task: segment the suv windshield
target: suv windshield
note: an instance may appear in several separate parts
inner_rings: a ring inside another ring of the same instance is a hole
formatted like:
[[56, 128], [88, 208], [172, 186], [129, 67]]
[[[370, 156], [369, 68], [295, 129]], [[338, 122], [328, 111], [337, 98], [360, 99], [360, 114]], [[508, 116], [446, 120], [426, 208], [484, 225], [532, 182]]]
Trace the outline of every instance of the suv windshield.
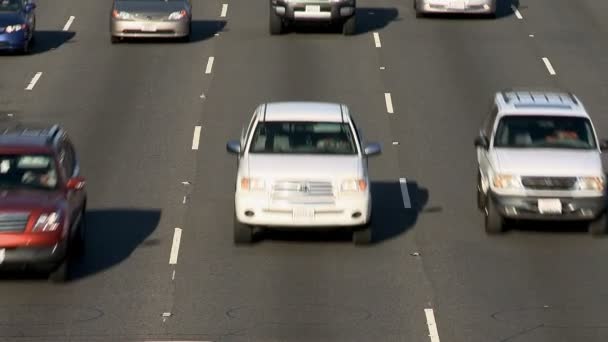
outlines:
[[0, 12], [5, 11], [17, 11], [22, 9], [23, 1], [24, 0], [0, 0]]
[[254, 133], [250, 148], [250, 153], [279, 153], [302, 154], [333, 154], [350, 155], [357, 154], [357, 150], [350, 127], [347, 123], [321, 122], [259, 122]]
[[57, 188], [58, 179], [54, 161], [50, 155], [0, 155], [0, 188], [5, 189], [45, 189], [52, 190]]
[[505, 116], [500, 121], [496, 133], [494, 143], [494, 147], [523, 148], [559, 148], [582, 149], [595, 149], [596, 145], [595, 136], [590, 122], [587, 118], [579, 117], [545, 116]]

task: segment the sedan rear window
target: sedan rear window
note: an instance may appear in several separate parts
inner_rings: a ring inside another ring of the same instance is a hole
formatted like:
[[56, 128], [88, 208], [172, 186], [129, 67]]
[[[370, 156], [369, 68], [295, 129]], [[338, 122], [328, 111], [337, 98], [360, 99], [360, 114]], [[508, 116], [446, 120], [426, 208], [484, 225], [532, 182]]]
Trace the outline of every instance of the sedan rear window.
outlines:
[[495, 137], [494, 146], [498, 147], [521, 148], [558, 148], [581, 149], [596, 149], [596, 144], [595, 137], [591, 123], [587, 118], [579, 117], [547, 116], [505, 116], [500, 120]]
[[256, 127], [249, 150], [250, 153], [276, 153], [299, 154], [331, 154], [350, 155], [357, 154], [357, 150], [350, 126], [346, 123], [320, 122], [260, 122]]
[[53, 158], [48, 155], [0, 155], [0, 188], [5, 189], [47, 189], [51, 190], [57, 188], [58, 178]]

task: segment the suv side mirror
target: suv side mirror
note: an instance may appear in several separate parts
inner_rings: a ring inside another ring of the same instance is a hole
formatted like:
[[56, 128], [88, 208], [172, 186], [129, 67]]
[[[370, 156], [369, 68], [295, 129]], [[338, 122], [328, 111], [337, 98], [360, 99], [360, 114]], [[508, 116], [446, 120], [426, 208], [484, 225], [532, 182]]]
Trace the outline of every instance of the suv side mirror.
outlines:
[[29, 2], [31, 3], [27, 3], [24, 8], [25, 12], [29, 12], [33, 11], [36, 7], [36, 5], [37, 4]]
[[227, 143], [226, 148], [229, 153], [237, 154], [241, 153], [241, 147], [240, 142], [235, 140], [232, 140]]
[[475, 147], [479, 147], [484, 149], [488, 149], [489, 145], [488, 139], [484, 136], [479, 136], [475, 139], [474, 143]]
[[71, 190], [79, 190], [83, 189], [86, 183], [84, 178], [82, 177], [72, 177], [74, 178], [70, 178], [67, 183], [67, 188]]
[[601, 151], [603, 152], [608, 150], [608, 140], [604, 139], [599, 141], [600, 145], [600, 147], [599, 145]]
[[381, 148], [380, 144], [376, 143], [368, 143], [364, 148], [364, 154], [367, 156], [372, 156], [381, 154]]

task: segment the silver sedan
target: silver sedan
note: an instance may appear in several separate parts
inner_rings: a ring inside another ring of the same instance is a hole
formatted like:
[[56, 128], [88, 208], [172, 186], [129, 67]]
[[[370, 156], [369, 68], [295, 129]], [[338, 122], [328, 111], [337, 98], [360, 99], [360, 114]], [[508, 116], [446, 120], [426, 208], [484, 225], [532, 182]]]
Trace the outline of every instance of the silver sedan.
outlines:
[[496, 16], [497, 0], [414, 0], [414, 7], [417, 17], [423, 16], [424, 14], [439, 13], [460, 13], [483, 14], [494, 16]]
[[115, 43], [119, 41], [123, 38], [179, 38], [185, 41], [189, 40], [191, 32], [191, 5], [189, 0], [114, 0], [110, 17], [110, 22], [111, 42]]

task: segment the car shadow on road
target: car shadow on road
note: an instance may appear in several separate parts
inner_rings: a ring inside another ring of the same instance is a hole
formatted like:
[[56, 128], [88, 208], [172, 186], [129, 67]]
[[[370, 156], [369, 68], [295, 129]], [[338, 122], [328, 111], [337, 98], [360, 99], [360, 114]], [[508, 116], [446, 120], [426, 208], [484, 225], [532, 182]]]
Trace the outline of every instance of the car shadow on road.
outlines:
[[[429, 199], [428, 190], [420, 186], [415, 182], [409, 181], [403, 185], [397, 181], [380, 181], [372, 183], [372, 245], [396, 238], [414, 227], [420, 213], [438, 211], [442, 209], [425, 209]], [[275, 240], [283, 242], [304, 242], [327, 243], [341, 242], [348, 243], [352, 242], [352, 231], [348, 229], [330, 229], [316, 230], [312, 229], [296, 230], [288, 228], [282, 230], [265, 230], [256, 235], [256, 242], [271, 240]], [[408, 198], [405, 202], [402, 194], [402, 185], [407, 190]]]
[[579, 221], [544, 221], [521, 220], [517, 221], [507, 221], [505, 228], [508, 233], [511, 232], [530, 233], [534, 234], [537, 233], [542, 234], [547, 233], [556, 234], [585, 234], [588, 232], [589, 222]]
[[192, 20], [192, 30], [189, 42], [182, 42], [180, 39], [174, 38], [125, 38], [120, 42], [124, 43], [153, 44], [183, 44], [200, 42], [214, 37], [216, 33], [222, 32], [226, 25], [226, 21], [222, 20]]
[[[360, 7], [356, 9], [356, 28], [355, 35], [360, 35], [381, 29], [387, 26], [390, 22], [398, 20], [399, 11], [395, 8]], [[297, 22], [290, 25], [287, 29], [287, 33], [312, 34], [341, 33], [341, 26], [337, 25], [320, 25], [314, 22], [306, 23]]]
[[161, 215], [161, 210], [129, 209], [97, 209], [87, 211], [85, 254], [73, 260], [70, 266], [70, 280], [77, 280], [108, 269], [120, 263], [129, 257], [133, 251], [141, 245], [146, 245], [145, 240], [157, 229]]
[[[59, 31], [37, 30], [34, 35], [34, 39], [31, 43], [30, 49], [31, 49], [29, 54], [39, 54], [54, 50], [67, 43], [76, 35], [74, 32], [64, 31]], [[11, 55], [19, 55], [22, 53], [16, 52], [1, 52], [0, 56]]]
[[520, 9], [520, 5], [519, 0], [497, 0], [496, 9], [496, 13], [495, 17], [487, 15], [479, 14], [455, 13], [431, 13], [425, 14], [425, 18], [436, 18], [457, 20], [476, 19], [485, 19], [490, 20], [503, 18], [513, 16], [515, 13], [513, 9], [514, 8]]

